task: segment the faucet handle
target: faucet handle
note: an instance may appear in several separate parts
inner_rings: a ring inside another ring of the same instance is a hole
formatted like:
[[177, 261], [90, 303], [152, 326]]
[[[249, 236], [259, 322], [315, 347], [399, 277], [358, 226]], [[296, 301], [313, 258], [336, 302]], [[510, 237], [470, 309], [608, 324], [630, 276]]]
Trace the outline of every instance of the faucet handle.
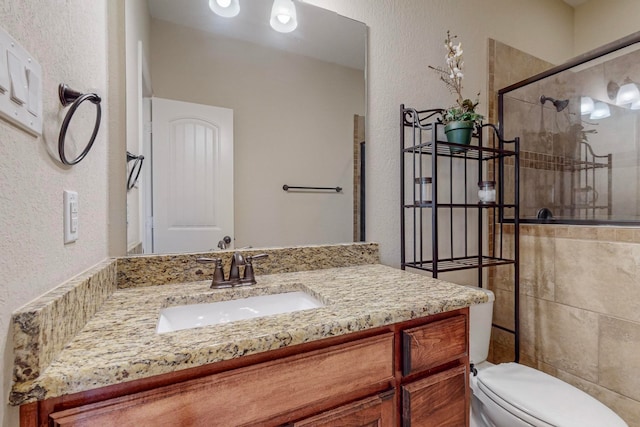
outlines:
[[225, 280], [224, 275], [222, 263], [222, 258], [198, 258], [195, 260], [199, 263], [215, 263], [215, 267], [212, 281], [211, 288], [222, 288], [231, 287], [231, 283]]
[[252, 261], [255, 259], [259, 259], [268, 257], [268, 254], [261, 254], [250, 256], [245, 257], [245, 265], [244, 276], [240, 283], [243, 285], [251, 285], [256, 283], [253, 267]]

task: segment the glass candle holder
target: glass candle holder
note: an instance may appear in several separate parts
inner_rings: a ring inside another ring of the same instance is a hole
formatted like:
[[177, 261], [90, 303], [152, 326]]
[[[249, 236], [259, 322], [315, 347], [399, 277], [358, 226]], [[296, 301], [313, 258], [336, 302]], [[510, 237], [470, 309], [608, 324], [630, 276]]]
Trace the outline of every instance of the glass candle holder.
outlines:
[[495, 181], [482, 181], [478, 183], [478, 195], [480, 203], [486, 204], [489, 203], [495, 203], [496, 200]]
[[415, 196], [416, 198], [415, 203], [419, 205], [425, 204], [431, 202], [431, 195], [432, 177], [416, 177], [415, 180]]

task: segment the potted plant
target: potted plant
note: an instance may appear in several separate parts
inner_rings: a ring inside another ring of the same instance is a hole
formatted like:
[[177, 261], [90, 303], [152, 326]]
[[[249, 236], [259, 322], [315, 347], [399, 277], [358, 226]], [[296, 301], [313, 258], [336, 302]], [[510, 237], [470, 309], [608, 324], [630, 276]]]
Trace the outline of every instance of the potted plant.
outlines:
[[[476, 113], [475, 109], [479, 103], [478, 100], [474, 102], [466, 98], [462, 95], [463, 86], [462, 81], [464, 77], [463, 70], [463, 65], [462, 48], [461, 43], [455, 44], [452, 41], [458, 36], [452, 36], [448, 30], [444, 45], [447, 53], [445, 57], [446, 63], [446, 68], [429, 66], [429, 68], [437, 72], [446, 86], [456, 97], [456, 104], [444, 110], [442, 114], [442, 121], [445, 125], [445, 132], [448, 142], [463, 144], [469, 145], [474, 127], [480, 124], [484, 117], [480, 114]], [[459, 151], [453, 148], [452, 151]]]

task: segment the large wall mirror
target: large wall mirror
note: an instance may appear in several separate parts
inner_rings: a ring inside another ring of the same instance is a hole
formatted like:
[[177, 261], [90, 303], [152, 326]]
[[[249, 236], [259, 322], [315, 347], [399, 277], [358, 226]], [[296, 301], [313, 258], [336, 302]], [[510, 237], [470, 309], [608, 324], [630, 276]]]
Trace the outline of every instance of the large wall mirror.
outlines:
[[[127, 86], [127, 152], [145, 157], [139, 180], [127, 194], [128, 253], [162, 253], [214, 251], [225, 235], [232, 239], [227, 248], [337, 243], [361, 240], [361, 149], [364, 144], [366, 25], [326, 10], [294, 0], [298, 27], [288, 34], [275, 31], [269, 23], [273, 0], [241, 0], [237, 17], [220, 17], [210, 9], [208, 0], [134, 0], [126, 2]], [[328, 188], [283, 190], [283, 186]], [[231, 215], [231, 225], [219, 225]]]
[[640, 61], [640, 32], [588, 53], [574, 60], [499, 91], [501, 112], [500, 120], [507, 138], [521, 136], [520, 169], [520, 222], [545, 223], [638, 225], [640, 220], [640, 71], [637, 66]]

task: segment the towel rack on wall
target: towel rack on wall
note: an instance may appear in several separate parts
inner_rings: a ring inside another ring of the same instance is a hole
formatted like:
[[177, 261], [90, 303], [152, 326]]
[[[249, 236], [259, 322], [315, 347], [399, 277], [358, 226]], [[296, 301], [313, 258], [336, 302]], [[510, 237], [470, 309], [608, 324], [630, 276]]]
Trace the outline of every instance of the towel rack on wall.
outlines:
[[138, 156], [134, 155], [128, 151], [126, 154], [127, 158], [127, 167], [130, 161], [134, 161], [133, 165], [129, 172], [127, 182], [127, 191], [131, 190], [136, 184], [138, 180], [141, 170], [144, 158], [143, 154]]
[[[92, 147], [99, 129], [101, 120], [101, 97], [94, 93], [87, 93], [83, 94], [72, 89], [64, 83], [60, 83], [58, 92], [61, 103], [64, 107], [71, 105], [65, 117], [61, 126], [58, 143], [58, 151], [61, 162], [66, 165], [74, 165], [80, 162], [88, 153]], [[65, 141], [66, 135], [71, 119], [81, 103], [88, 100], [96, 106], [96, 120], [93, 131], [88, 143], [79, 155], [74, 160], [68, 160], [65, 154]]]
[[338, 193], [342, 191], [342, 187], [336, 186], [338, 187], [320, 187], [298, 186], [290, 186], [286, 184], [282, 187], [284, 191], [295, 190], [328, 190], [338, 192]]

